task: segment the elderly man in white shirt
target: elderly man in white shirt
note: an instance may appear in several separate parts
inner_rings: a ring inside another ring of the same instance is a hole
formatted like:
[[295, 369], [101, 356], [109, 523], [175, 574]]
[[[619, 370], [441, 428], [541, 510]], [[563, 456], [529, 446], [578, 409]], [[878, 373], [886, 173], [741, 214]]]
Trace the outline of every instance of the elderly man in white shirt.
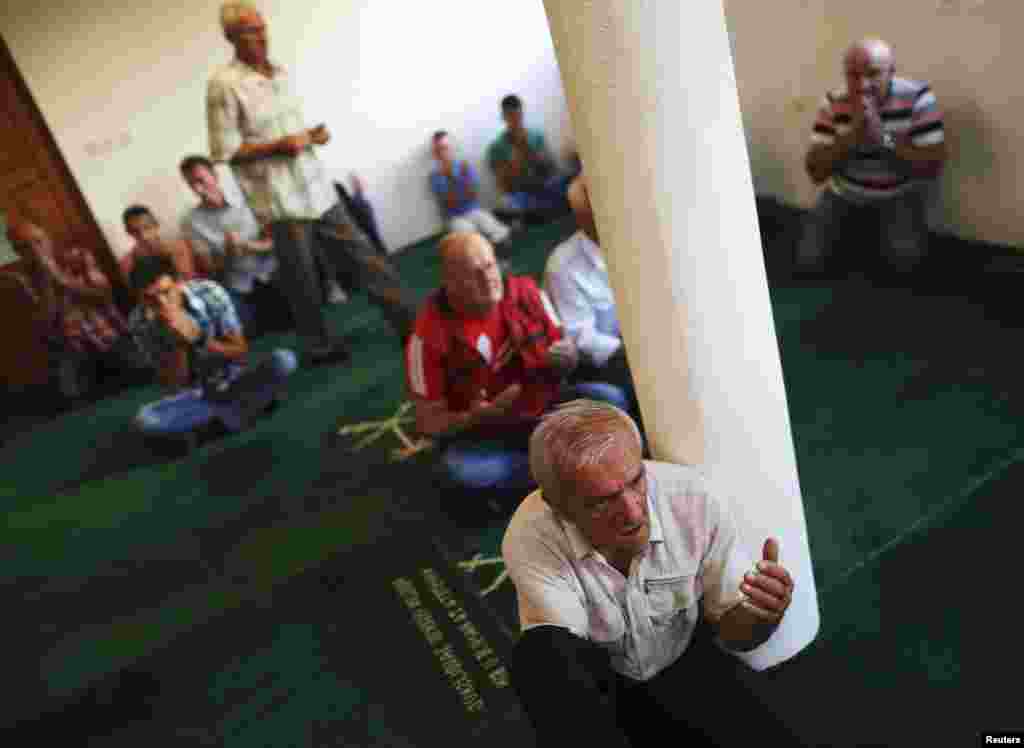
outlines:
[[607, 266], [601, 250], [584, 174], [579, 174], [571, 184], [567, 194], [579, 229], [554, 250], [548, 260], [544, 275], [544, 288], [562, 320], [566, 333], [575, 343], [580, 355], [580, 363], [573, 375], [573, 381], [606, 381], [621, 387], [627, 394], [633, 414], [638, 415], [634, 389], [621, 336], [614, 295], [610, 283]]
[[207, 117], [212, 160], [229, 164], [259, 222], [269, 225], [279, 262], [278, 278], [291, 304], [296, 327], [311, 363], [348, 358], [345, 345], [330, 335], [319, 303], [323, 296], [314, 243], [330, 247], [334, 270], [357, 278], [404, 342], [416, 313], [415, 301], [401, 285], [395, 270], [370, 247], [368, 240], [346, 213], [313, 147], [326, 145], [331, 137], [324, 124], [308, 129], [292, 75], [282, 66], [269, 61], [266, 22], [253, 4], [243, 1], [224, 3], [221, 8], [221, 27], [235, 50], [235, 58], [211, 77], [207, 92]]
[[513, 683], [543, 745], [563, 737], [568, 724], [580, 745], [624, 746], [636, 734], [670, 736], [676, 745], [709, 736], [726, 745], [772, 744], [774, 736], [791, 746], [793, 737], [735, 679], [736, 661], [722, 651], [749, 651], [763, 644], [775, 631], [791, 601], [794, 581], [778, 560], [778, 541], [769, 537], [756, 567], [744, 552], [727, 506], [705, 477], [693, 468], [642, 459], [640, 431], [629, 416], [609, 404], [579, 399], [547, 414], [530, 437], [529, 463], [539, 489], [524, 499], [509, 523], [502, 545], [503, 558], [516, 588], [522, 632], [512, 662]]

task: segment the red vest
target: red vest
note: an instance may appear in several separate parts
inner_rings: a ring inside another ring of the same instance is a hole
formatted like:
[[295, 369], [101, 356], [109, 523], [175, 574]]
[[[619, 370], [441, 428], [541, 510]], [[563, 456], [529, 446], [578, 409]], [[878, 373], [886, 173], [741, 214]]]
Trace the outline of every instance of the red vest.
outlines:
[[509, 422], [520, 422], [538, 417], [548, 408], [557, 395], [561, 384], [561, 375], [548, 365], [547, 352], [550, 345], [562, 337], [561, 329], [553, 323], [545, 309], [538, 287], [529, 277], [506, 277], [503, 299], [496, 308], [503, 321], [507, 337], [506, 345], [511, 345], [513, 355], [498, 371], [494, 371], [472, 341], [466, 338], [461, 324], [448, 302], [443, 289], [435, 293], [429, 303], [434, 320], [444, 331], [444, 338], [447, 344], [444, 356], [448, 409], [455, 411], [467, 410], [483, 389], [491, 399], [512, 383], [521, 384], [523, 391]]

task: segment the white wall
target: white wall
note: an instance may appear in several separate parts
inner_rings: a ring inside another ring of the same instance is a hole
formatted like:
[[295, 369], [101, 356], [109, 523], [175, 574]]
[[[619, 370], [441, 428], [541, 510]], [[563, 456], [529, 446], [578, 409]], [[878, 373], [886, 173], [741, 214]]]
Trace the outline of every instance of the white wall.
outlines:
[[826, 0], [775, 0], [771, 2], [725, 0], [729, 28], [734, 41], [736, 71], [756, 188], [796, 204], [810, 205], [816, 193], [802, 167], [815, 111], [826, 90], [842, 86], [841, 55], [849, 42], [866, 35], [882, 35], [893, 47], [899, 74], [930, 81], [946, 117], [946, 132], [951, 158], [941, 184], [935, 224], [964, 237], [1024, 246], [1024, 220], [1017, 218], [1016, 189], [1019, 174], [1024, 173], [1024, 149], [1017, 133], [1024, 106], [1017, 75], [1024, 66], [1024, 50], [1015, 37], [1024, 19], [1024, 4], [991, 0]]
[[[570, 136], [568, 114], [541, 0], [487, 0], [440, 0], [426, 4], [404, 0], [336, 0], [332, 2], [268, 0], [260, 4], [269, 23], [271, 58], [293, 69], [311, 125], [326, 121], [334, 138], [320, 153], [335, 179], [344, 180], [353, 169], [363, 176], [386, 241], [393, 249], [441, 230], [439, 211], [427, 187], [430, 133], [448, 128], [463, 152], [477, 162], [484, 180], [484, 200], [493, 199], [494, 186], [482, 163], [484, 147], [501, 129], [499, 102], [504, 93], [517, 92], [524, 98], [527, 124], [543, 128], [558, 156]], [[205, 92], [208, 75], [233, 55], [218, 25], [219, 0], [183, 0], [146, 7], [123, 0], [42, 0], [0, 4], [0, 29], [59, 146], [114, 251], [121, 254], [131, 244], [120, 223], [121, 210], [133, 201], [151, 205], [171, 233], [193, 200], [175, 168], [183, 154], [206, 151]]]
[[[479, 159], [486, 143], [499, 130], [498, 99], [509, 90], [525, 96], [529, 123], [544, 127], [556, 145], [569, 138], [570, 125], [541, 0], [435, 0], [337, 0], [330, 2], [268, 0], [263, 4], [270, 24], [272, 56], [296, 69], [311, 122], [326, 120], [336, 136], [322, 154], [339, 179], [355, 168], [365, 176], [388, 243], [397, 247], [440, 229], [438, 214], [425, 185], [427, 137], [438, 126], [454, 130], [466, 151]], [[1018, 220], [1015, 200], [1017, 175], [1024, 172], [1024, 153], [1016, 133], [1024, 108], [1016, 77], [1024, 52], [1010, 37], [1024, 20], [1024, 4], [978, 0], [836, 0], [725, 1], [756, 189], [806, 207], [816, 194], [801, 166], [814, 110], [825, 90], [842, 84], [838, 58], [851, 38], [881, 31], [893, 44], [901, 71], [930, 80], [946, 113], [952, 159], [942, 182], [939, 224], [966, 237], [1024, 246], [1024, 220]], [[231, 57], [217, 25], [218, 0], [184, 0], [142, 8], [125, 0], [29, 0], [0, 4], [0, 28], [95, 215], [116, 250], [126, 246], [119, 213], [131, 201], [149, 202], [171, 227], [192, 200], [174, 169], [185, 152], [205, 150], [204, 95], [208, 73]], [[91, 155], [94, 145], [109, 139], [114, 152]]]

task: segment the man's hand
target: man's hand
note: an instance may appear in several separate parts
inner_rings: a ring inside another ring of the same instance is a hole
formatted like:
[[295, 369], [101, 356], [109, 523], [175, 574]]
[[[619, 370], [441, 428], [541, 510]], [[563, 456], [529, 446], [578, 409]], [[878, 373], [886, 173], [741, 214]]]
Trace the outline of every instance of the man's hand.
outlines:
[[563, 371], [572, 371], [578, 365], [578, 350], [570, 338], [563, 338], [549, 346], [547, 353], [547, 357], [549, 365], [554, 368]]
[[179, 341], [186, 344], [192, 344], [201, 337], [201, 331], [198, 325], [181, 309], [162, 308], [158, 314], [158, 318]]
[[227, 231], [225, 234], [224, 245], [226, 254], [231, 257], [236, 257], [241, 255], [244, 251], [239, 233], [232, 231]]
[[745, 608], [766, 623], [775, 624], [781, 621], [791, 602], [794, 583], [788, 571], [778, 563], [779, 553], [779, 545], [776, 539], [770, 538], [764, 543], [762, 560], [756, 565], [756, 571], [747, 572], [741, 585], [741, 590], [749, 599], [743, 603]]
[[291, 135], [286, 136], [279, 141], [280, 150], [286, 155], [293, 157], [297, 156], [304, 150], [312, 144], [311, 131], [305, 131]]
[[488, 399], [488, 393], [482, 390], [470, 406], [470, 412], [474, 421], [479, 423], [502, 417], [508, 414], [522, 393], [522, 387], [518, 384], [512, 384], [492, 399]]
[[325, 124], [321, 123], [309, 131], [309, 136], [312, 143], [319, 146], [326, 145], [330, 140], [330, 134]]

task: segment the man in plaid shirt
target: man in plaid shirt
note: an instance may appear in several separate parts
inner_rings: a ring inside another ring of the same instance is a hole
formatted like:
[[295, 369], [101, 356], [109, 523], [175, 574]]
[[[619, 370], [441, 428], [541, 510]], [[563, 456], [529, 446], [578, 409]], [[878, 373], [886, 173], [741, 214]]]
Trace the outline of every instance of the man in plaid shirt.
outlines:
[[172, 394], [140, 409], [135, 423], [143, 433], [153, 435], [187, 434], [217, 420], [231, 432], [246, 428], [281, 395], [288, 377], [297, 367], [296, 357], [291, 350], [277, 349], [261, 361], [254, 361], [236, 311], [226, 290], [215, 282], [206, 280], [182, 281], [171, 261], [162, 255], [139, 258], [131, 274], [132, 287], [139, 293], [140, 303], [129, 319], [132, 333], [144, 357], [157, 372], [158, 379]]

